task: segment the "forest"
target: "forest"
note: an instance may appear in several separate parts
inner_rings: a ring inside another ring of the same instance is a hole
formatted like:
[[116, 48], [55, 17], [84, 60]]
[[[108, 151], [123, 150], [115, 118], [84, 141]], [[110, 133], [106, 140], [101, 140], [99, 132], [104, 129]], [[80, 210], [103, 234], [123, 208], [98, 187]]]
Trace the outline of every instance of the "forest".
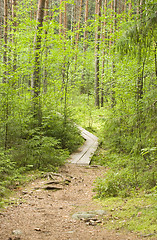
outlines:
[[65, 163], [70, 153], [76, 150], [83, 142], [75, 123], [79, 124], [92, 132], [99, 137], [99, 147], [91, 162], [102, 165], [109, 169], [104, 178], [98, 179], [95, 188], [96, 193], [98, 198], [122, 196], [127, 197], [139, 191], [147, 193], [156, 193], [157, 189], [157, 84], [157, 4], [156, 0], [52, 0], [0, 0], [0, 200], [11, 190], [27, 178], [27, 173], [34, 171], [56, 171], [61, 165]]

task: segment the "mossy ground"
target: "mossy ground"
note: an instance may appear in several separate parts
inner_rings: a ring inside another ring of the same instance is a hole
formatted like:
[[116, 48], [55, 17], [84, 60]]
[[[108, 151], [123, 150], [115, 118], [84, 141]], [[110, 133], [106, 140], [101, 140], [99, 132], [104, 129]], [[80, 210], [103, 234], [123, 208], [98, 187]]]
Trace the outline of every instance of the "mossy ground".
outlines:
[[157, 195], [149, 194], [146, 195], [143, 194], [129, 198], [121, 198], [117, 197], [98, 200], [103, 206], [107, 213], [104, 217], [103, 226], [108, 229], [124, 230], [128, 230], [134, 232], [135, 232], [142, 236], [157, 236], [157, 204], [156, 206], [157, 200]]

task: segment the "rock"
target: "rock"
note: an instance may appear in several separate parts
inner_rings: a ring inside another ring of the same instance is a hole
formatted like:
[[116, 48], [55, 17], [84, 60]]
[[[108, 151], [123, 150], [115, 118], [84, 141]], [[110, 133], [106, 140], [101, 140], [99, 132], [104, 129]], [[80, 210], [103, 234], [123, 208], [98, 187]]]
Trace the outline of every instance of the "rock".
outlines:
[[89, 219], [94, 217], [95, 215], [95, 214], [87, 212], [82, 212], [78, 213], [73, 214], [72, 218], [73, 217], [75, 219]]
[[74, 233], [74, 231], [69, 231], [66, 233], [70, 234]]
[[93, 219], [97, 216], [101, 216], [107, 213], [103, 210], [96, 210], [94, 211], [82, 212], [76, 213], [72, 215], [72, 218], [77, 219], [81, 219], [79, 220], [83, 219], [87, 219], [85, 220], [90, 219], [88, 220], [92, 219]]
[[93, 212], [97, 213], [95, 214], [101, 216], [106, 214], [106, 211], [102, 210], [96, 210]]
[[36, 228], [33, 230], [37, 231], [41, 231], [41, 229], [40, 228]]
[[95, 221], [91, 221], [90, 220], [89, 225], [94, 226], [98, 225], [97, 224]]
[[90, 218], [92, 219], [88, 218], [90, 219], [81, 219], [88, 225], [96, 226], [98, 223], [102, 223], [102, 221], [96, 218]]
[[22, 231], [18, 229], [17, 230], [13, 230], [12, 232], [13, 234], [18, 236], [21, 235], [22, 235]]
[[22, 191], [23, 196], [24, 195], [28, 194], [28, 192], [26, 191]]
[[84, 222], [95, 221], [95, 222], [99, 219], [95, 218], [90, 218], [92, 219], [88, 218], [86, 219], [82, 219]]

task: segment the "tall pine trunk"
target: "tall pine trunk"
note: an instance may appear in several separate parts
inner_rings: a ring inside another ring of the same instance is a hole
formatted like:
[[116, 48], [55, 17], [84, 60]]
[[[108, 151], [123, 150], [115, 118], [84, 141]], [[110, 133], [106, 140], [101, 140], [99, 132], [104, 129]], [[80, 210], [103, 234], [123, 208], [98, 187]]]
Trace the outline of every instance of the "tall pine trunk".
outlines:
[[[101, 84], [101, 107], [103, 107], [104, 103], [104, 74], [105, 62], [106, 48], [106, 44], [105, 40], [107, 39], [106, 28], [106, 18], [102, 24], [102, 38], [103, 44], [102, 59], [102, 69]], [[104, 5], [104, 17], [106, 17], [107, 4], [107, 0], [105, 0]]]
[[[116, 73], [115, 65], [115, 61], [113, 57], [112, 64], [112, 71], [113, 75], [112, 73], [113, 76], [111, 82], [111, 108], [114, 108], [115, 104], [116, 106], [115, 91], [115, 71]], [[115, 33], [117, 26], [117, 17], [116, 19], [117, 15], [117, 0], [114, 0], [114, 8], [113, 6], [114, 14], [114, 19], [113, 30], [113, 34]], [[112, 42], [113, 46], [113, 55], [115, 55], [115, 40]]]
[[5, 71], [4, 69], [3, 83], [5, 83], [7, 78], [6, 79], [7, 71], [7, 45], [8, 29], [8, 22], [7, 24], [8, 20], [8, 0], [4, 0], [4, 47], [3, 60]]
[[[140, 39], [137, 46], [138, 58], [138, 73], [136, 87], [136, 92], [137, 110], [137, 121], [138, 139], [139, 139], [138, 144], [138, 150], [141, 151], [142, 147], [142, 123], [144, 119], [143, 118], [143, 100], [142, 102], [143, 96], [144, 76], [145, 60], [146, 62], [147, 53], [147, 49], [146, 52], [142, 54], [141, 40], [140, 42]], [[143, 8], [144, 0], [140, 0], [138, 5], [137, 8], [137, 19], [142, 23], [140, 24], [145, 24], [142, 18], [143, 18]]]
[[41, 53], [41, 45], [42, 35], [41, 37], [43, 24], [44, 17], [44, 13], [45, 1], [47, 0], [39, 0], [38, 5], [37, 20], [36, 35], [34, 41], [34, 52], [35, 58], [34, 63], [34, 67], [31, 85], [33, 94], [33, 100], [32, 98], [33, 103], [34, 117], [36, 126], [41, 126], [42, 118], [40, 93], [40, 79], [41, 75], [40, 71]]
[[[46, 93], [47, 91], [47, 87], [48, 83], [47, 82], [48, 74], [47, 65], [48, 53], [47, 38], [48, 31], [46, 28], [45, 33], [45, 46], [46, 44], [45, 49], [45, 58], [44, 73], [43, 88], [43, 92]], [[48, 16], [49, 10], [48, 12], [49, 6], [49, 0], [46, 0], [45, 3], [45, 14], [44, 14], [47, 18]]]
[[85, 14], [84, 23], [85, 21], [84, 29], [85, 27], [84, 34], [83, 49], [83, 67], [82, 78], [80, 90], [81, 95], [83, 93], [87, 93], [85, 92], [89, 90], [85, 88], [87, 87], [85, 85], [86, 71], [86, 53], [88, 45], [87, 42], [87, 28], [88, 12], [88, 0], [86, 0], [85, 9]]
[[16, 33], [17, 24], [16, 15], [16, 7], [17, 3], [16, 0], [12, 0], [12, 14], [13, 30], [12, 42], [13, 48], [13, 54], [12, 52], [13, 56], [13, 71], [14, 79], [12, 84], [13, 84], [14, 87], [16, 83], [16, 75], [17, 63], [17, 59], [16, 44], [16, 35], [15, 37]]
[[96, 26], [97, 24], [95, 35], [95, 106], [99, 108], [100, 106], [100, 101], [99, 97], [100, 93], [100, 65], [99, 67], [100, 59], [100, 35], [101, 27], [100, 23], [101, 11], [102, 0], [96, 0], [95, 12], [96, 18]]

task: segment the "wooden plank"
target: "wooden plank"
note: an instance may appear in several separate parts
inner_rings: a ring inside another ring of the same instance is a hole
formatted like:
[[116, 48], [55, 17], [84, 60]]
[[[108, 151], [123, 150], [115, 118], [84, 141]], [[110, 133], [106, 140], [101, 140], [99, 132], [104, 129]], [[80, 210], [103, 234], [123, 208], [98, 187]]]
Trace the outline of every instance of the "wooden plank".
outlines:
[[82, 137], [86, 140], [83, 146], [80, 147], [75, 153], [71, 154], [69, 161], [69, 162], [80, 165], [89, 165], [91, 161], [91, 159], [98, 146], [98, 138], [94, 135], [88, 131], [83, 128], [79, 126], [77, 126], [81, 132]]

